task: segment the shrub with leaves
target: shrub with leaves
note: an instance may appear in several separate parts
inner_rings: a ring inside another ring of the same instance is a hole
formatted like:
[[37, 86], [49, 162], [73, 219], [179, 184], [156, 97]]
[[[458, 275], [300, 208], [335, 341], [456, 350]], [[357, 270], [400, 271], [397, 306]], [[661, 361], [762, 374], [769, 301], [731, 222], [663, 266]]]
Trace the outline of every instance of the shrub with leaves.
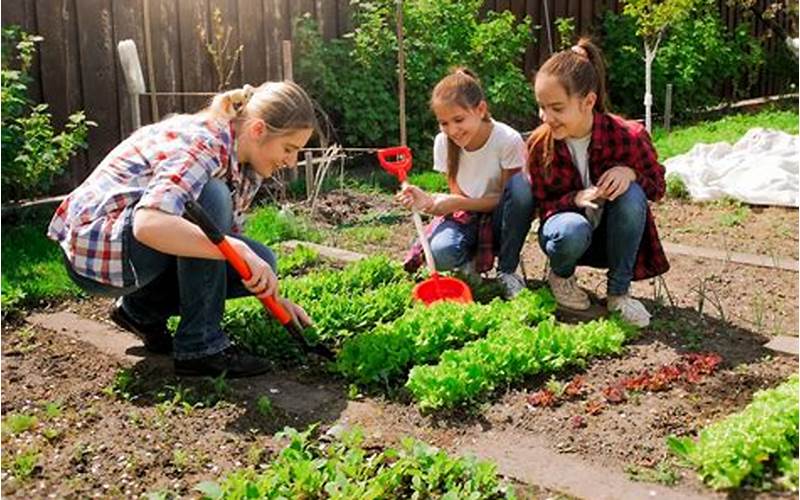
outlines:
[[[673, 83], [673, 102], [672, 111], [675, 116], [686, 116], [690, 111], [719, 103], [719, 92], [726, 83], [734, 86], [734, 99], [744, 97], [755, 82], [759, 68], [764, 64], [764, 53], [759, 41], [750, 34], [750, 25], [745, 22], [738, 24], [733, 32], [727, 32], [722, 24], [715, 3], [698, 2], [698, 7], [688, 16], [672, 25], [659, 45], [658, 56], [653, 60], [652, 75], [653, 110], [662, 114], [667, 83]], [[608, 90], [612, 110], [630, 117], [643, 116], [642, 96], [645, 83], [644, 52], [641, 40], [636, 35], [636, 24], [632, 17], [608, 10], [603, 17], [601, 44], [608, 63]]]
[[239, 470], [229, 474], [220, 482], [202, 482], [196, 488], [206, 499], [283, 498], [382, 499], [422, 498], [441, 498], [487, 500], [515, 498], [513, 490], [499, 479], [493, 464], [469, 458], [452, 457], [443, 451], [411, 438], [403, 439], [400, 447], [378, 451], [363, 448], [363, 433], [359, 428], [346, 433], [339, 439], [331, 443], [324, 443], [311, 439], [312, 428], [303, 432], [287, 427], [275, 437], [288, 439], [288, 443], [275, 459], [259, 472], [252, 469]]
[[82, 111], [70, 115], [62, 132], [56, 132], [47, 104], [34, 104], [28, 96], [28, 86], [32, 80], [29, 74], [35, 51], [35, 44], [43, 38], [24, 32], [17, 26], [3, 28], [2, 35], [2, 123], [1, 127], [2, 143], [2, 197], [7, 201], [33, 197], [47, 192], [55, 176], [61, 172], [68, 161], [80, 148], [85, 148], [88, 128], [97, 124], [87, 120]]
[[[482, 81], [493, 116], [518, 127], [527, 127], [531, 120], [533, 94], [520, 66], [525, 47], [534, 41], [530, 18], [518, 23], [511, 12], [490, 12], [481, 20], [478, 15], [483, 0], [443, 0], [435, 2], [415, 0], [404, 2], [404, 23], [406, 62], [406, 107], [409, 145], [417, 151], [429, 151], [438, 128], [428, 105], [433, 86], [454, 66], [465, 65], [476, 71]], [[307, 18], [300, 21], [296, 30], [295, 77], [317, 97], [343, 133], [343, 141], [350, 144], [379, 145], [396, 142], [398, 137], [396, 6], [395, 0], [352, 0], [351, 5], [355, 30], [342, 39], [323, 43], [314, 22]]]
[[669, 437], [667, 443], [672, 452], [688, 461], [699, 473], [702, 480], [715, 489], [737, 488], [745, 482], [760, 487], [768, 486], [773, 481], [796, 492], [798, 488], [798, 427], [799, 421], [798, 378], [796, 374], [778, 387], [757, 392], [749, 405], [740, 412], [732, 415], [703, 429], [697, 439]]

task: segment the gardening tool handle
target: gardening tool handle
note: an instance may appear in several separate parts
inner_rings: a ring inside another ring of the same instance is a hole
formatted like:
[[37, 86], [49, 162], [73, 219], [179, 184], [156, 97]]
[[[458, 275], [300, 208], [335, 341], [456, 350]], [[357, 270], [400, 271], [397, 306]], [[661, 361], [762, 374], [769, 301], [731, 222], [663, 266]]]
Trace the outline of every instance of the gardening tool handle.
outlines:
[[[416, 208], [412, 208], [412, 218], [417, 232], [418, 238], [422, 246], [426, 264], [431, 275], [437, 275], [437, 273], [429, 241], [425, 234], [423, 223], [419, 212]], [[403, 182], [401, 186], [404, 190], [408, 186], [408, 182]]]
[[[185, 206], [185, 212], [188, 219], [200, 227], [207, 237], [212, 241], [243, 280], [251, 279], [252, 273], [248, 265], [212, 221], [196, 201], [190, 199]], [[292, 317], [274, 296], [267, 296], [259, 299], [272, 315], [276, 319], [287, 329], [292, 325]]]

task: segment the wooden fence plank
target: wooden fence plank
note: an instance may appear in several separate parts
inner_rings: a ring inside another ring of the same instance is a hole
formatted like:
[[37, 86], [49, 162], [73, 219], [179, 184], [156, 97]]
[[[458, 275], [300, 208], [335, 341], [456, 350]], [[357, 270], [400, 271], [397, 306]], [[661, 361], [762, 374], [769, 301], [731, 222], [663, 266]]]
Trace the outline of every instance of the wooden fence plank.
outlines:
[[244, 47], [240, 62], [240, 66], [242, 70], [242, 82], [256, 86], [267, 80], [266, 58], [264, 54], [267, 50], [265, 34], [263, 29], [264, 19], [263, 3], [250, 0], [240, 0], [238, 5], [240, 40]]
[[[526, 0], [526, 13], [532, 19], [533, 35], [537, 38], [534, 42], [529, 44], [526, 48], [524, 69], [526, 78], [530, 81], [533, 73], [539, 64], [539, 51], [542, 43], [545, 43], [544, 38], [544, 32], [542, 28], [540, 1], [538, 0]], [[539, 25], [539, 29], [535, 28]]]
[[317, 17], [322, 35], [325, 40], [329, 40], [333, 38], [337, 35], [338, 10], [337, 2], [334, 0], [316, 0], [316, 9]]
[[[217, 90], [214, 69], [210, 56], [205, 46], [204, 40], [214, 39], [209, 18], [209, 5], [207, 0], [178, 0], [177, 5], [179, 48], [179, 52], [181, 71], [179, 76], [181, 89], [185, 92], [213, 92]], [[181, 110], [188, 112], [194, 112], [205, 106], [210, 98], [197, 96], [182, 96]]]
[[352, 31], [352, 17], [349, 5], [349, 0], [336, 0], [337, 8], [337, 34], [341, 35]]
[[[182, 91], [179, 73], [180, 59], [180, 49], [178, 31], [177, 9], [175, 2], [149, 0], [150, 19], [152, 46], [152, 66], [155, 72], [155, 88], [148, 88], [149, 91], [166, 92], [178, 92]], [[175, 96], [157, 96], [159, 119], [171, 113], [181, 111], [181, 103], [179, 98]]]
[[76, 12], [78, 25], [93, 25], [98, 28], [92, 32], [79, 30], [78, 35], [84, 96], [85, 112], [99, 125], [89, 129], [88, 140], [92, 147], [88, 152], [88, 163], [79, 177], [85, 178], [90, 172], [115, 145], [119, 140], [119, 115], [117, 105], [117, 89], [115, 55], [116, 47], [114, 42], [110, 0], [83, 0], [76, 3]]

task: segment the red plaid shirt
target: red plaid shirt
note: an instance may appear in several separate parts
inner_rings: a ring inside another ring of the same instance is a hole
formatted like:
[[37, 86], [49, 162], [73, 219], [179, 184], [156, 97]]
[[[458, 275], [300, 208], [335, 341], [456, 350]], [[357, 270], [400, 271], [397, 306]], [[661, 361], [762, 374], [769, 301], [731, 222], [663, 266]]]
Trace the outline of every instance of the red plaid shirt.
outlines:
[[[644, 127], [639, 123], [625, 120], [615, 115], [604, 113], [595, 113], [591, 137], [588, 162], [591, 181], [594, 185], [605, 171], [620, 165], [632, 168], [637, 174], [637, 181], [650, 201], [657, 201], [663, 197], [665, 190], [665, 168], [659, 163], [649, 135]], [[563, 140], [556, 140], [548, 173], [543, 168], [540, 150], [530, 151], [527, 169], [534, 196], [542, 223], [556, 213], [569, 211], [583, 213], [583, 209], [576, 206], [574, 199], [576, 193], [584, 188], [579, 172], [573, 161], [567, 145]], [[648, 206], [645, 230], [639, 248], [634, 269], [634, 281], [661, 275], [670, 268], [660, 241], [652, 212]]]

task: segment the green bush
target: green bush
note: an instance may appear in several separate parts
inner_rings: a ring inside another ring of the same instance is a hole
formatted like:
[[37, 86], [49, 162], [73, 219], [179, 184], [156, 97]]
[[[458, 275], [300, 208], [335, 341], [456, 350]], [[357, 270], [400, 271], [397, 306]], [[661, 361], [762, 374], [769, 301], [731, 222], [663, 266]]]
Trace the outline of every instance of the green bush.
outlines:
[[34, 104], [27, 95], [27, 88], [32, 80], [28, 73], [34, 56], [35, 46], [42, 38], [21, 31], [19, 27], [9, 27], [2, 30], [3, 55], [2, 62], [2, 183], [2, 196], [6, 201], [33, 197], [47, 192], [54, 177], [63, 170], [69, 159], [80, 148], [85, 148], [88, 127], [97, 125], [87, 119], [82, 111], [70, 115], [64, 131], [56, 133], [47, 104]]
[[666, 193], [669, 198], [676, 199], [683, 199], [685, 200], [690, 198], [689, 192], [682, 178], [676, 173], [672, 172], [666, 176]]
[[[734, 99], [744, 97], [755, 82], [758, 68], [764, 63], [763, 50], [758, 40], [750, 35], [750, 24], [740, 23], [733, 32], [727, 32], [722, 24], [715, 4], [705, 2], [691, 15], [671, 28], [659, 48], [653, 64], [653, 113], [662, 113], [667, 82], [673, 85], [673, 114], [678, 117], [685, 116], [690, 111], [717, 104], [720, 100], [719, 92], [724, 84], [733, 84]], [[602, 44], [608, 65], [608, 87], [611, 104], [614, 111], [627, 116], [639, 116], [643, 114], [644, 76], [644, 54], [642, 41], [636, 34], [635, 21], [630, 17], [607, 11], [602, 22]]]
[[[431, 89], [453, 66], [464, 65], [476, 71], [481, 78], [494, 117], [519, 127], [529, 126], [533, 105], [532, 91], [519, 66], [526, 46], [534, 41], [530, 19], [517, 23], [511, 12], [489, 12], [483, 21], [477, 17], [482, 0], [443, 0], [438, 2], [418, 1], [404, 2], [404, 21], [406, 61], [406, 108], [409, 146], [423, 154], [430, 151], [437, 126], [428, 106]], [[361, 1], [353, 0], [351, 4], [355, 27], [354, 32], [339, 40], [323, 42], [313, 21], [308, 18], [298, 20], [295, 38], [296, 47], [295, 77], [319, 100], [341, 132], [339, 140], [351, 145], [378, 146], [396, 143], [398, 139], [397, 96], [397, 47], [394, 0]]]

